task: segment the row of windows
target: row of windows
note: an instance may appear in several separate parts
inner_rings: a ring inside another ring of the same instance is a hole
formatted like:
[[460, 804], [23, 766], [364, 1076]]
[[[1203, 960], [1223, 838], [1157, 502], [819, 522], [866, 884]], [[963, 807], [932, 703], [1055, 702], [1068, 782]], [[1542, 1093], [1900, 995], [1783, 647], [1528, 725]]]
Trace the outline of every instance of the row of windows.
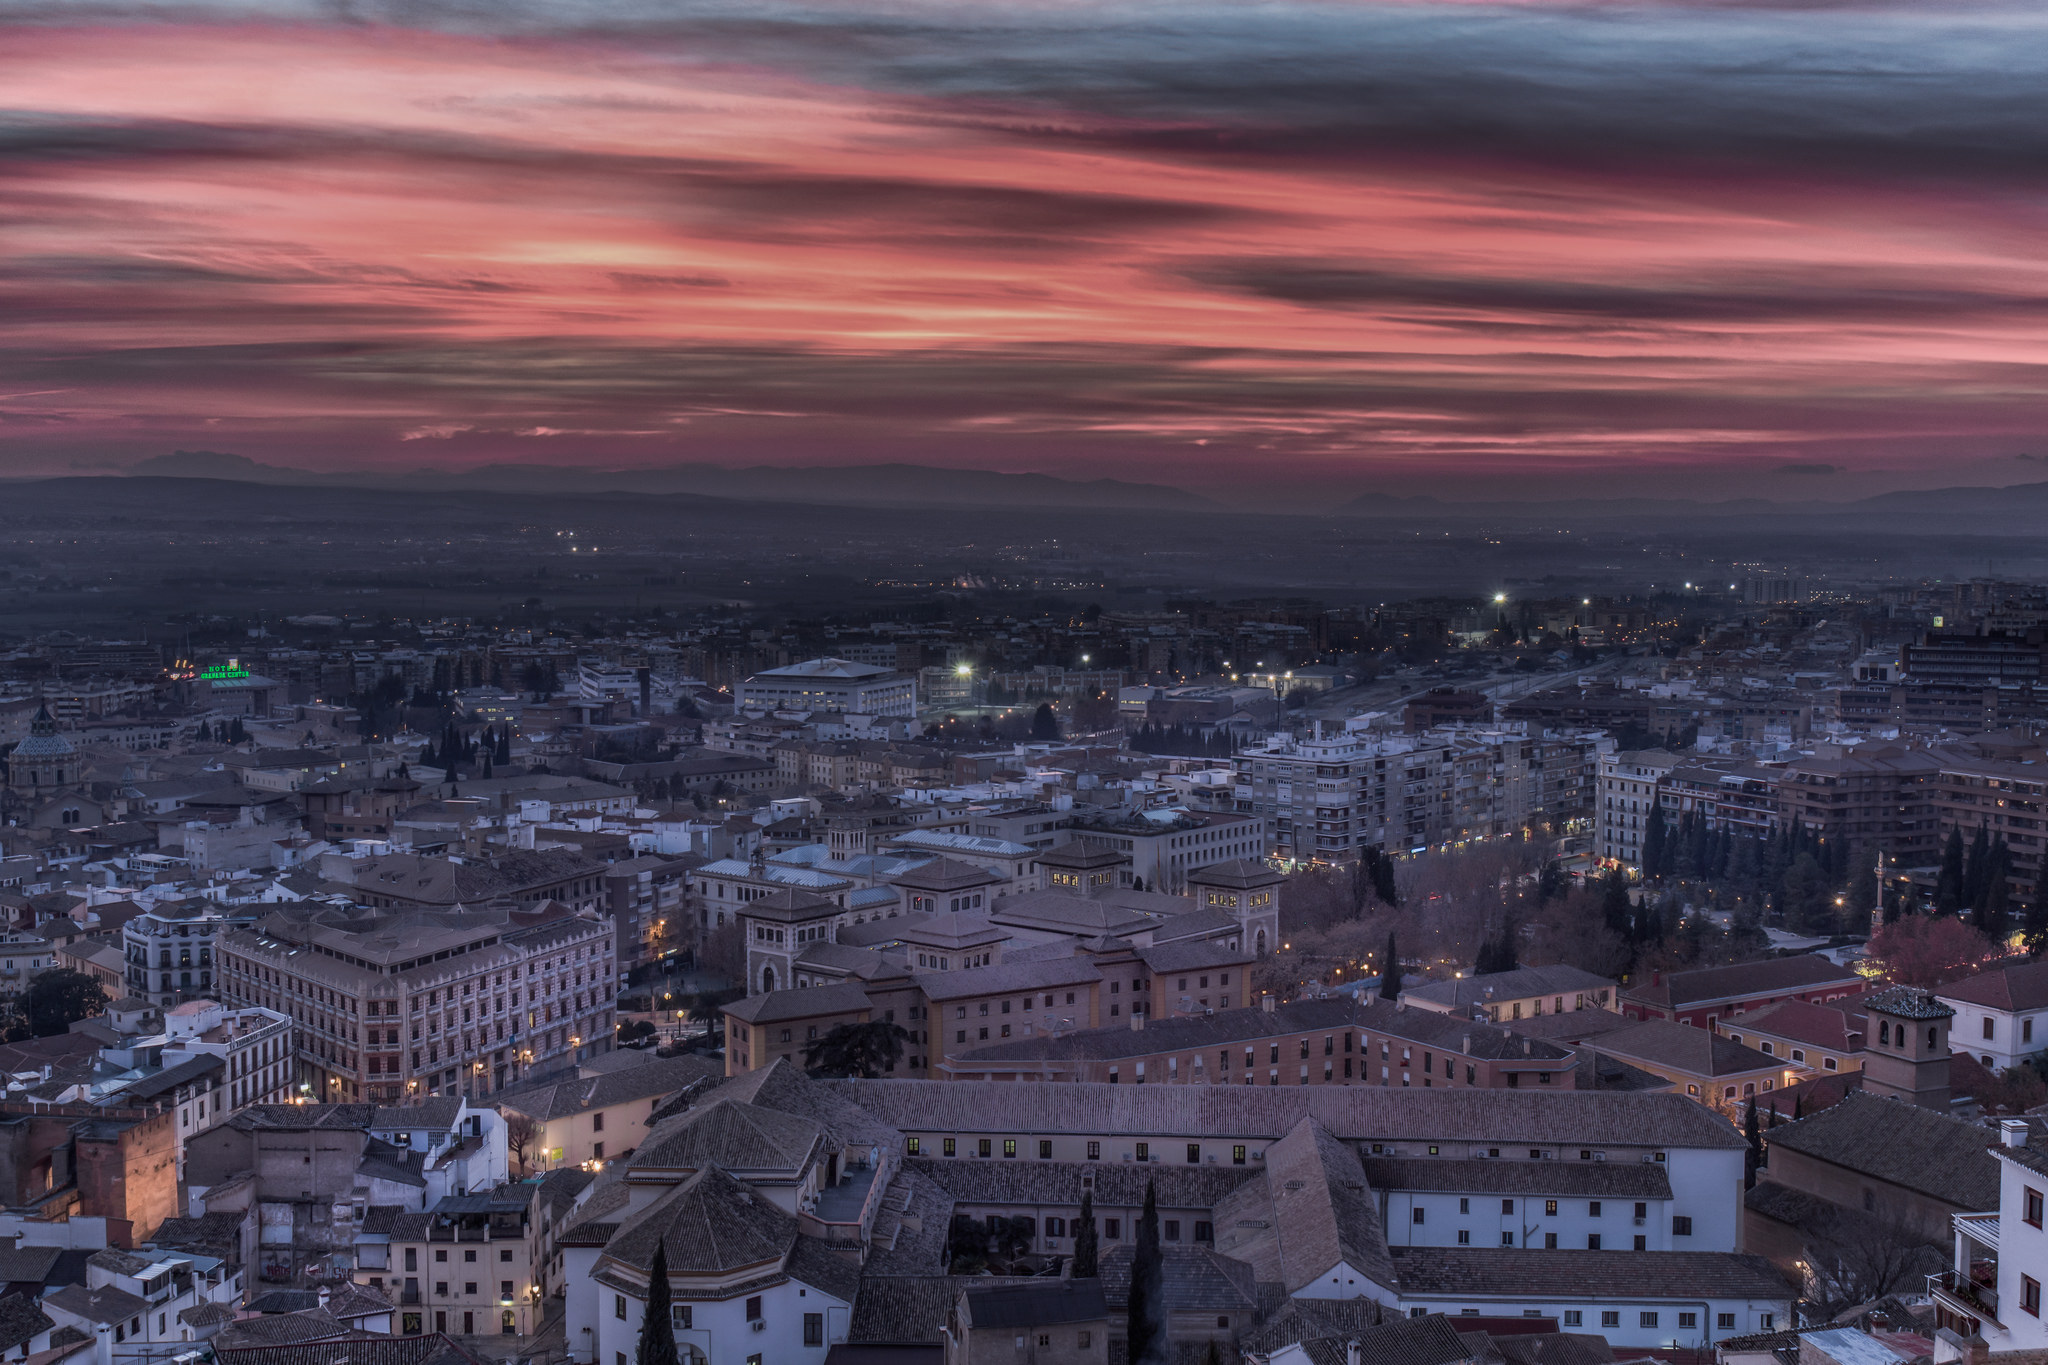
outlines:
[[[1185, 1160], [1189, 1164], [1201, 1164], [1203, 1151], [1200, 1143], [1187, 1143]], [[1134, 1144], [1134, 1159], [1139, 1162], [1151, 1162], [1150, 1142], [1140, 1141]], [[1233, 1165], [1244, 1166], [1248, 1161], [1248, 1150], [1245, 1144], [1236, 1144], [1231, 1147]], [[1053, 1160], [1053, 1140], [1039, 1139], [1037, 1154], [1040, 1160]], [[958, 1138], [941, 1138], [941, 1153], [948, 1157], [958, 1156]], [[1016, 1158], [1019, 1153], [1019, 1139], [1002, 1139], [1004, 1158]], [[993, 1156], [993, 1140], [988, 1138], [976, 1139], [978, 1156], [988, 1158]], [[914, 1156], [922, 1155], [922, 1138], [910, 1135], [906, 1141], [907, 1155]], [[1086, 1142], [1087, 1160], [1101, 1160], [1101, 1144], [1098, 1139]]]
[[[1657, 1329], [1660, 1325], [1662, 1310], [1637, 1310], [1637, 1325], [1639, 1329]], [[1599, 1326], [1604, 1329], [1620, 1329], [1624, 1310], [1597, 1310], [1599, 1314]], [[1678, 1330], [1698, 1330], [1700, 1314], [1696, 1311], [1677, 1311], [1676, 1316]], [[1585, 1310], [1567, 1309], [1561, 1313], [1561, 1326], [1570, 1329], [1584, 1326]], [[1722, 1312], [1716, 1315], [1716, 1330], [1729, 1331], [1737, 1328], [1736, 1313]], [[1774, 1330], [1774, 1313], [1759, 1314], [1759, 1327], [1765, 1331]], [[1427, 1309], [1418, 1307], [1409, 1309], [1412, 1317], [1426, 1317]], [[1460, 1311], [1460, 1316], [1480, 1316], [1480, 1309], [1468, 1308]], [[1541, 1316], [1540, 1312], [1532, 1310], [1525, 1315]]]

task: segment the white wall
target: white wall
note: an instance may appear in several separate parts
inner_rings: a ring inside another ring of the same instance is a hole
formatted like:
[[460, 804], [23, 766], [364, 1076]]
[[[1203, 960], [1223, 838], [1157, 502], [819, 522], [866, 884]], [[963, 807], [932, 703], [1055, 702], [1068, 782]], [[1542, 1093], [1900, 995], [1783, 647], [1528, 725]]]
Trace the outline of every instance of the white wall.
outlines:
[[[2012, 1014], [1961, 1001], [1943, 1000], [1957, 1011], [1949, 1036], [1952, 1049], [1969, 1055], [1995, 1072], [2020, 1064], [2025, 1059], [2048, 1050], [2048, 1012]], [[1983, 1037], [1983, 1025], [1987, 1018], [1991, 1021], [1994, 1037], [1988, 1040]], [[2023, 1037], [2030, 1024], [2031, 1038]]]
[[[844, 1341], [852, 1305], [792, 1280], [762, 1291], [761, 1331], [746, 1318], [746, 1294], [722, 1301], [691, 1300], [692, 1328], [676, 1333], [678, 1342], [696, 1346], [713, 1365], [749, 1365], [757, 1359], [764, 1365], [821, 1365], [834, 1341]], [[624, 1296], [625, 1317], [617, 1316], [617, 1291], [571, 1271], [570, 1298], [595, 1296], [597, 1352], [593, 1365], [631, 1365], [636, 1355], [645, 1304], [629, 1295]], [[806, 1313], [824, 1314], [824, 1344], [808, 1347], [803, 1344], [803, 1320]], [[572, 1337], [581, 1323], [571, 1318]]]
[[[1783, 1300], [1660, 1299], [1650, 1298], [1602, 1301], [1577, 1297], [1544, 1298], [1470, 1297], [1403, 1295], [1399, 1304], [1406, 1312], [1442, 1312], [1455, 1318], [1462, 1314], [1519, 1317], [1529, 1311], [1559, 1319], [1562, 1331], [1600, 1334], [1615, 1348], [1698, 1347], [1730, 1337], [1791, 1325], [1789, 1295]], [[1655, 1314], [1655, 1326], [1644, 1326], [1643, 1314]], [[1685, 1314], [1692, 1314], [1692, 1326], [1683, 1325]], [[1616, 1314], [1611, 1326], [1606, 1314]], [[1725, 1316], [1731, 1325], [1721, 1326]]]
[[[1642, 1200], [1646, 1214], [1639, 1225], [1635, 1216], [1636, 1199], [1556, 1197], [1557, 1213], [1547, 1213], [1549, 1196], [1492, 1194], [1412, 1193], [1388, 1192], [1384, 1223], [1390, 1245], [1546, 1248], [1546, 1235], [1556, 1234], [1558, 1249], [1587, 1250], [1590, 1235], [1600, 1235], [1602, 1250], [1630, 1250], [1636, 1235], [1645, 1236], [1645, 1251], [1672, 1250], [1670, 1200]], [[1698, 1232], [1680, 1240], [1683, 1249], [1733, 1250], [1729, 1247], [1697, 1248]], [[1413, 1221], [1417, 1208], [1425, 1214], [1423, 1223]], [[1466, 1242], [1457, 1240], [1460, 1230], [1470, 1234]], [[1600, 1205], [1599, 1217], [1590, 1212], [1594, 1202]], [[1512, 1213], [1503, 1212], [1503, 1204], [1512, 1204]]]

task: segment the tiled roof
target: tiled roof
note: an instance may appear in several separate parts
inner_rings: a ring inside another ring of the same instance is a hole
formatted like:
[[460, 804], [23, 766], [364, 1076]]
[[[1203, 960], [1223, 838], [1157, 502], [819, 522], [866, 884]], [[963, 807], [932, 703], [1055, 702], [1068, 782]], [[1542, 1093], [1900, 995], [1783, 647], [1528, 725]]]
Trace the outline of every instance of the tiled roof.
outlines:
[[664, 1245], [671, 1272], [721, 1274], [784, 1259], [797, 1235], [797, 1218], [721, 1169], [712, 1166], [697, 1173], [644, 1210], [626, 1219], [604, 1247], [604, 1258], [644, 1271], [650, 1268], [657, 1239]]
[[[347, 1340], [345, 1355], [349, 1365], [481, 1365], [480, 1361], [443, 1334], [393, 1337], [354, 1335]], [[333, 1345], [311, 1344], [276, 1344], [224, 1346], [217, 1336], [212, 1346], [219, 1365], [334, 1365], [338, 1354]]]
[[1723, 1029], [1746, 1035], [1754, 1033], [1830, 1050], [1845, 1052], [1857, 1050], [1861, 1045], [1864, 1017], [1859, 1009], [1852, 1013], [1838, 1005], [1816, 1004], [1798, 1000], [1783, 1000], [1722, 1022]]
[[1117, 1133], [1137, 1138], [1191, 1136], [1280, 1137], [1309, 1115], [1343, 1137], [1586, 1146], [1618, 1145], [1739, 1150], [1744, 1140], [1724, 1119], [1682, 1095], [1321, 1086], [1158, 1086], [1023, 1082], [991, 1086], [948, 1081], [851, 1080], [810, 1082], [817, 1089], [852, 1102], [899, 1132]]
[[978, 1205], [1078, 1206], [1084, 1193], [1091, 1193], [1096, 1209], [1142, 1207], [1147, 1183], [1153, 1184], [1160, 1207], [1210, 1209], [1224, 1196], [1258, 1174], [1252, 1167], [1157, 1164], [925, 1158], [907, 1158], [904, 1167], [928, 1176], [960, 1203]]
[[1296, 1342], [1335, 1337], [1357, 1337], [1387, 1320], [1388, 1312], [1374, 1300], [1362, 1297], [1349, 1299], [1290, 1298], [1273, 1314], [1240, 1337], [1240, 1346], [1245, 1351], [1271, 1353]]
[[1630, 1029], [1604, 1034], [1592, 1045], [1602, 1052], [1644, 1065], [1668, 1067], [1694, 1076], [1713, 1077], [1741, 1074], [1784, 1067], [1785, 1061], [1714, 1032], [1669, 1020], [1647, 1020]]
[[745, 1171], [795, 1171], [800, 1173], [819, 1151], [823, 1134], [818, 1124], [801, 1116], [735, 1100], [716, 1100], [664, 1120], [651, 1130], [629, 1161], [632, 1170], [697, 1169], [713, 1166]]
[[2001, 1011], [2024, 1011], [2048, 1008], [2048, 959], [1997, 968], [1937, 988], [1934, 993], [1943, 1000]]
[[1375, 1191], [1400, 1191], [1495, 1194], [1518, 1194], [1634, 1200], [1671, 1199], [1672, 1193], [1665, 1162], [1398, 1158], [1369, 1157], [1363, 1164], [1369, 1182]]
[[1508, 972], [1428, 983], [1402, 991], [1403, 998], [1461, 1014], [1491, 1001], [1508, 1001], [1548, 995], [1576, 996], [1581, 993], [1615, 989], [1617, 982], [1567, 964], [1522, 967]]
[[1934, 1020], [1952, 1018], [1956, 1011], [1941, 1001], [1933, 991], [1909, 986], [1894, 986], [1863, 996], [1858, 1003], [1868, 1013], [1879, 1013], [1916, 1020]]
[[1088, 958], [1076, 956], [1049, 961], [995, 964], [987, 967], [934, 973], [917, 973], [914, 979], [929, 1000], [942, 1001], [1074, 985], [1102, 980], [1101, 972]]
[[[1198, 1312], [1208, 1314], [1249, 1314], [1257, 1304], [1255, 1272], [1251, 1265], [1204, 1247], [1167, 1245], [1163, 1247], [1164, 1302], [1168, 1312]], [[1134, 1246], [1125, 1242], [1104, 1253], [1099, 1261], [1100, 1281], [1108, 1306], [1120, 1316], [1127, 1311]]]
[[1623, 990], [1627, 998], [1668, 1008], [1683, 1008], [1709, 1001], [1747, 998], [1839, 983], [1860, 990], [1863, 978], [1819, 955], [1801, 955], [1665, 974], [1660, 981], [1638, 984]]
[[722, 1007], [727, 1016], [749, 1024], [766, 1023], [817, 1017], [829, 1014], [851, 1013], [870, 1008], [872, 1003], [863, 988], [850, 982], [831, 985], [783, 989], [750, 996], [732, 1002]]
[[605, 1072], [593, 1077], [554, 1080], [502, 1092], [491, 1098], [493, 1107], [515, 1110], [537, 1120], [547, 1121], [630, 1101], [669, 1095], [700, 1079], [723, 1072], [721, 1066], [702, 1057], [684, 1055], [671, 1058], [648, 1057], [632, 1068]]
[[1302, 1119], [1285, 1137], [1267, 1146], [1264, 1173], [1218, 1202], [1214, 1212], [1216, 1250], [1251, 1263], [1261, 1279], [1281, 1282], [1291, 1295], [1303, 1292], [1341, 1263], [1372, 1283], [1390, 1289], [1396, 1284], [1375, 1200], [1356, 1153], [1313, 1119]]
[[1999, 1171], [1990, 1149], [1997, 1137], [1996, 1132], [1899, 1100], [1856, 1091], [1825, 1111], [1765, 1132], [1767, 1149], [1783, 1148], [1910, 1190], [1968, 1212], [1998, 1207]]
[[1237, 859], [1207, 866], [1187, 874], [1186, 881], [1192, 885], [1210, 885], [1235, 889], [1253, 889], [1278, 884], [1286, 879], [1264, 863], [1251, 860]]
[[26, 1345], [38, 1334], [52, 1330], [56, 1324], [38, 1305], [34, 1296], [22, 1292], [0, 1298], [0, 1350], [12, 1350]]
[[891, 1276], [868, 1274], [862, 1278], [847, 1333], [850, 1343], [906, 1344], [942, 1342], [942, 1330], [961, 1292], [969, 1287], [988, 1288], [1010, 1284], [1043, 1284], [1034, 1277], [953, 1277], [945, 1275]]
[[1764, 1257], [1732, 1253], [1663, 1251], [1622, 1254], [1608, 1251], [1493, 1249], [1442, 1247], [1395, 1247], [1391, 1249], [1403, 1296], [1471, 1294], [1497, 1299], [1515, 1297], [1571, 1299], [1704, 1298], [1791, 1300], [1793, 1292], [1779, 1272]]
[[965, 1324], [973, 1328], [1025, 1331], [1051, 1325], [1106, 1321], [1109, 1315], [1101, 1281], [1068, 1279], [984, 1288], [970, 1287], [964, 1291]]

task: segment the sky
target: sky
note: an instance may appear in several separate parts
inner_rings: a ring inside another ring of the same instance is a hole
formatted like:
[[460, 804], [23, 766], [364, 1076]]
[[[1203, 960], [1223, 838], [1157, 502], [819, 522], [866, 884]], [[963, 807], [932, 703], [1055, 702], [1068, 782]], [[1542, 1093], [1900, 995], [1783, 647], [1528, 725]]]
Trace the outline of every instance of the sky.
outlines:
[[129, 2], [0, 5], [0, 475], [109, 470], [185, 448], [310, 469], [917, 463], [1171, 484], [1268, 506], [1368, 495], [1571, 498], [1628, 493], [1836, 500], [1888, 489], [2048, 480], [2048, 119], [2048, 14], [2037, 5], [1144, 3], [868, 0]]

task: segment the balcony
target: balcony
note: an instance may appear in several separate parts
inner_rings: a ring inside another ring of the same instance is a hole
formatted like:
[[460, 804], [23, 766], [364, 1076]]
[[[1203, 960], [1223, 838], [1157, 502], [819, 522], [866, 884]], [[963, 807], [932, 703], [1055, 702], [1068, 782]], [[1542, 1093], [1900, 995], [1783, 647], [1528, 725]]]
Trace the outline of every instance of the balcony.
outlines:
[[1984, 1283], [1985, 1263], [1980, 1263], [1968, 1274], [1951, 1270], [1928, 1276], [1929, 1292], [1939, 1306], [1945, 1306], [1952, 1312], [1997, 1323], [1997, 1292], [1995, 1286], [1995, 1265], [1990, 1267], [1993, 1283]]
[[1995, 1212], [1985, 1213], [1957, 1214], [1952, 1217], [1955, 1231], [1983, 1247], [1995, 1252], [1999, 1247], [2000, 1227], [1999, 1214]]

